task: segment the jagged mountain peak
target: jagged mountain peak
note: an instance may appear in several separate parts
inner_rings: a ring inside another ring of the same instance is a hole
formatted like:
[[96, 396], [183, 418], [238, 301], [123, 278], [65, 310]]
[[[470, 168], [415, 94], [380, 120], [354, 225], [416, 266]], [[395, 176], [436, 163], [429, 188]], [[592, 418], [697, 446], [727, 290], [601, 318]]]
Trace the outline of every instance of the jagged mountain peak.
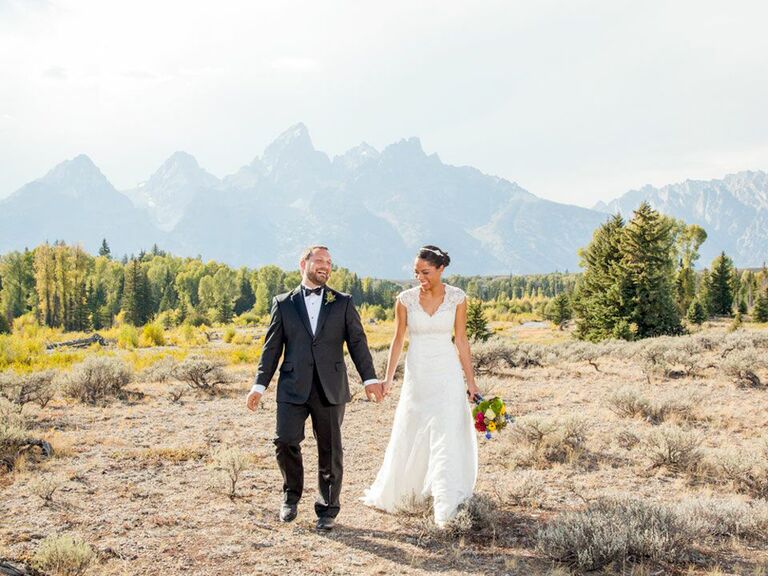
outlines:
[[[83, 153], [69, 160], [65, 160], [57, 165], [37, 181], [56, 193], [75, 198], [79, 198], [94, 193], [98, 193], [104, 190], [114, 191], [113, 186], [88, 156]], [[22, 188], [14, 194], [22, 193], [25, 189]]]
[[95, 177], [97, 176], [104, 177], [100, 170], [86, 154], [80, 154], [69, 160], [66, 160], [58, 164], [47, 173], [42, 180], [50, 181], [59, 180], [64, 178], [81, 177]]
[[380, 157], [380, 153], [372, 146], [365, 142], [346, 151], [344, 154], [334, 157], [333, 162], [334, 166], [350, 171], [355, 171], [367, 164], [376, 160]]
[[216, 177], [201, 168], [195, 157], [188, 153], [183, 151], [176, 151], [167, 159], [149, 179], [149, 180], [141, 185], [143, 187], [166, 187], [172, 183], [179, 185], [187, 184], [202, 185], [214, 185], [218, 180]]
[[303, 123], [299, 123], [292, 126], [283, 132], [265, 149], [262, 160], [266, 165], [271, 165], [282, 158], [287, 155], [303, 155], [307, 153], [311, 153], [315, 151], [308, 129]]

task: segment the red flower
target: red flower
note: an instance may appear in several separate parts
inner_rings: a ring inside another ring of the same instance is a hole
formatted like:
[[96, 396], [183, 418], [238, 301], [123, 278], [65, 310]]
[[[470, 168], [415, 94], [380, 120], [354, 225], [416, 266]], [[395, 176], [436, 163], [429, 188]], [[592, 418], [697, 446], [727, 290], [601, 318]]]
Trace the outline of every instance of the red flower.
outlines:
[[484, 423], [485, 422], [480, 422], [479, 420], [475, 423], [475, 427], [478, 431], [483, 432], [487, 431], [486, 430], [486, 427]]

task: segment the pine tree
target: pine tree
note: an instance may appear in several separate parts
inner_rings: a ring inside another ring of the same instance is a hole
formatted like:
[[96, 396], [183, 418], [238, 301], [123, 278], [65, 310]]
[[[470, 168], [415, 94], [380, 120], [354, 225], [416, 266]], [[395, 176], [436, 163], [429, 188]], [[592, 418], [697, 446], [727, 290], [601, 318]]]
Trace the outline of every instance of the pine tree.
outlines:
[[482, 300], [476, 299], [469, 299], [467, 310], [467, 314], [466, 327], [467, 335], [471, 340], [478, 341], [486, 341], [492, 335], [488, 329], [488, 323], [484, 313]]
[[697, 297], [691, 303], [688, 309], [687, 314], [687, 319], [691, 324], [701, 325], [706, 319], [706, 312], [701, 302]]
[[567, 321], [572, 318], [572, 310], [569, 296], [565, 293], [560, 293], [547, 304], [545, 316], [549, 320], [560, 327]]
[[753, 320], [761, 323], [768, 322], [768, 291], [762, 290], [757, 298], [755, 305], [752, 312]]
[[674, 297], [673, 281], [675, 264], [673, 248], [674, 242], [672, 221], [651, 208], [650, 204], [643, 202], [634, 213], [633, 217], [628, 223], [622, 236], [621, 249], [622, 254], [621, 265], [626, 272], [631, 308], [629, 319], [637, 328], [637, 336], [646, 337], [681, 333], [679, 313]]
[[243, 267], [238, 272], [239, 295], [234, 305], [234, 314], [239, 315], [250, 310], [254, 305], [256, 300], [249, 278], [249, 274], [247, 268]]
[[146, 273], [142, 267], [140, 261], [136, 259], [131, 259], [127, 265], [125, 271], [125, 277], [122, 302], [122, 309], [125, 313], [125, 321], [136, 326], [140, 326], [146, 323], [151, 314], [151, 301]]
[[621, 239], [624, 232], [624, 221], [617, 213], [594, 232], [592, 240], [585, 249], [580, 250], [581, 262], [584, 272], [577, 284], [572, 304], [577, 320], [576, 336], [581, 339], [596, 341], [612, 337], [620, 337], [615, 331], [618, 325], [625, 336], [628, 312], [625, 274], [621, 266]]
[[715, 315], [728, 316], [732, 316], [733, 312], [734, 293], [733, 289], [734, 269], [732, 260], [723, 252], [712, 261], [708, 290], [709, 296], [709, 313]]
[[108, 258], [109, 259], [111, 259], [111, 251], [109, 246], [105, 238], [103, 238], [102, 243], [99, 249], [98, 254], [100, 256], [104, 256]]

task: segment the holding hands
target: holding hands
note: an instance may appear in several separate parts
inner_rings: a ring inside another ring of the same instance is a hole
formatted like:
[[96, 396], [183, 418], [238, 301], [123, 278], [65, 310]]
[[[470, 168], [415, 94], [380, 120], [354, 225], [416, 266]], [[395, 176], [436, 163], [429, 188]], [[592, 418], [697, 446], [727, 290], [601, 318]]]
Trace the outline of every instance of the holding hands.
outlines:
[[384, 391], [384, 382], [379, 381], [375, 381], [369, 383], [364, 386], [366, 396], [369, 401], [373, 400], [375, 402], [381, 402], [386, 395]]

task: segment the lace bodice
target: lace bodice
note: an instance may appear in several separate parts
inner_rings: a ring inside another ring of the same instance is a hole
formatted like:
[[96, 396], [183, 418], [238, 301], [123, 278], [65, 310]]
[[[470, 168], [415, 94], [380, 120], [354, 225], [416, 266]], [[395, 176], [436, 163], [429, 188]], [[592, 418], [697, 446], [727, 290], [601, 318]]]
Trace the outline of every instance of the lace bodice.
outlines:
[[450, 338], [454, 323], [456, 307], [465, 300], [466, 295], [462, 289], [446, 284], [444, 300], [431, 316], [424, 310], [419, 301], [420, 288], [418, 286], [401, 292], [397, 298], [406, 307], [408, 318], [408, 326], [411, 337], [422, 334], [443, 334]]

